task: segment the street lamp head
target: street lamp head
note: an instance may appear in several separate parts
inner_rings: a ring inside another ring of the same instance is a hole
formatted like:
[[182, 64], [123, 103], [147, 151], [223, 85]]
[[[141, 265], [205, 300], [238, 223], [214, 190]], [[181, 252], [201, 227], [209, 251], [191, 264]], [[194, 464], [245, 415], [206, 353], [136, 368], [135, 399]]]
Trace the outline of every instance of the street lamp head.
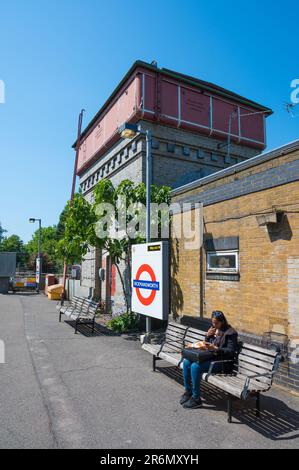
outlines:
[[136, 124], [124, 123], [119, 129], [119, 133], [120, 133], [122, 138], [125, 139], [132, 139], [137, 135], [138, 131], [138, 127]]
[[30, 218], [29, 221], [29, 223], [35, 223], [36, 219], [34, 218]]

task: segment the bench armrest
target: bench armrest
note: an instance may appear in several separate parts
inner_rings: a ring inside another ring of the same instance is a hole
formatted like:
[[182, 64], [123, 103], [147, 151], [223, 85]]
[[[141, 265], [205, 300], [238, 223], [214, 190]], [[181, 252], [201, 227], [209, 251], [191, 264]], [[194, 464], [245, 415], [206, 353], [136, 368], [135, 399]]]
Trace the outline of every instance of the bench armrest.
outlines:
[[273, 372], [269, 372], [261, 374], [256, 374], [248, 376], [247, 377], [245, 382], [245, 386], [248, 386], [250, 382], [250, 380], [258, 378], [262, 378], [263, 377], [268, 378], [272, 378], [274, 375], [276, 371], [271, 371]]
[[252, 375], [248, 376], [248, 378], [249, 380], [261, 377], [269, 377], [269, 378], [273, 376], [275, 373], [275, 371], [271, 372], [269, 372], [261, 374]]
[[232, 359], [233, 360], [220, 360], [211, 362], [209, 369], [208, 374], [209, 375], [213, 373], [213, 369], [215, 365], [215, 364], [224, 363], [232, 363], [236, 362]]
[[[274, 370], [274, 371], [261, 374], [256, 374], [248, 376], [247, 377], [245, 381], [244, 387], [242, 392], [242, 396], [246, 397], [250, 383], [251, 380], [258, 378], [263, 378], [261, 377], [269, 378], [273, 378], [276, 372], [276, 370]], [[270, 386], [269, 387], [270, 389]]]
[[56, 305], [56, 309], [58, 309], [58, 306], [60, 309], [63, 305], [64, 307], [64, 302], [66, 301], [63, 300], [59, 300]]

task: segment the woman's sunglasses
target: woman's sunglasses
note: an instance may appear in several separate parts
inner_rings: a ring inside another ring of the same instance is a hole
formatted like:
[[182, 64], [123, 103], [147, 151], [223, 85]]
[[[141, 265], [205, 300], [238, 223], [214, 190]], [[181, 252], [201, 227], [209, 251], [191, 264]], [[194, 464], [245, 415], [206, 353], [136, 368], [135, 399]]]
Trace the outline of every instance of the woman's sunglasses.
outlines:
[[223, 321], [224, 319], [224, 314], [222, 312], [218, 311], [214, 311], [212, 314], [212, 318], [216, 318], [215, 319]]

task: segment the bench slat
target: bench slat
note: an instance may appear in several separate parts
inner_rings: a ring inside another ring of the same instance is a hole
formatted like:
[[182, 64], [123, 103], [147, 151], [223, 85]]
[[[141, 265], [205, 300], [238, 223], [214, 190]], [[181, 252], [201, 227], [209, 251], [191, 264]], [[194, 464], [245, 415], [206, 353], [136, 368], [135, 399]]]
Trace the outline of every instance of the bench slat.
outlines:
[[245, 361], [244, 361], [240, 358], [239, 357], [237, 366], [242, 367], [245, 369], [249, 370], [250, 372], [263, 373], [263, 374], [271, 372], [270, 370], [265, 368], [261, 366], [258, 366], [249, 362]]
[[172, 337], [183, 338], [185, 336], [185, 332], [181, 330], [177, 331], [172, 330], [168, 329], [166, 331], [166, 336], [169, 335], [174, 336]]
[[160, 349], [160, 345], [152, 344], [149, 343], [145, 343], [142, 345], [142, 349], [152, 354], [152, 355], [156, 355]]
[[268, 356], [268, 355], [256, 352], [242, 347], [241, 350], [242, 355], [245, 355], [268, 363], [272, 365], [274, 364], [276, 357], [272, 356]]
[[165, 345], [165, 346], [167, 345], [169, 347], [173, 347], [171, 348], [175, 349], [179, 351], [182, 351], [182, 347], [181, 343], [173, 342], [171, 341], [167, 342], [166, 340]]
[[194, 336], [199, 335], [206, 336], [207, 332], [193, 328], [188, 328], [187, 334], [190, 335], [196, 335]]
[[178, 366], [181, 360], [181, 355], [177, 353], [169, 353], [161, 352], [159, 355], [160, 358], [163, 359], [172, 364]]
[[180, 323], [174, 322], [169, 322], [167, 328], [172, 327], [173, 327], [181, 329], [186, 330], [187, 327], [184, 325]]
[[[254, 367], [256, 366], [252, 366], [249, 368], [248, 369], [247, 364], [244, 368], [242, 364], [239, 364], [237, 373], [248, 377], [249, 376], [260, 374], [265, 374], [269, 371], [264, 371], [259, 368]], [[271, 384], [272, 382], [272, 378], [270, 377], [262, 377], [255, 379], [256, 380], [264, 383]]]
[[198, 330], [192, 329], [192, 331], [188, 330], [185, 337], [185, 342], [189, 342], [192, 343], [204, 340], [206, 336], [206, 333], [200, 330]]
[[254, 365], [258, 367], [260, 367], [268, 371], [272, 371], [273, 369], [273, 364], [271, 364], [267, 362], [259, 360], [258, 360], [247, 355], [245, 355], [241, 352], [238, 357], [240, 361]]
[[[258, 387], [259, 387], [264, 391], [268, 391], [271, 386], [272, 382], [267, 379], [267, 381], [263, 381], [259, 380], [259, 381], [255, 379], [251, 379], [250, 382], [250, 390], [252, 390], [254, 386], [258, 391]], [[237, 376], [240, 377], [244, 378], [246, 381], [246, 379], [248, 376], [241, 373], [238, 373]]]
[[175, 351], [176, 352], [181, 353], [182, 349], [181, 346], [178, 346], [172, 343], [165, 343], [163, 347], [163, 350]]
[[212, 375], [208, 376], [207, 374], [204, 374], [204, 378], [207, 382], [208, 383], [213, 385], [217, 387], [238, 398], [241, 398], [242, 394], [242, 389], [241, 387], [237, 387], [233, 385], [228, 381], [226, 377], [223, 377], [219, 375]]
[[202, 334], [198, 333], [200, 334], [193, 334], [195, 333], [191, 334], [187, 333], [185, 338], [188, 339], [192, 340], [190, 341], [196, 340], [194, 341], [201, 340], [205, 339], [206, 335]]
[[242, 346], [242, 348], [252, 351], [259, 352], [268, 356], [271, 356], [276, 357], [278, 353], [275, 351], [257, 346], [249, 344], [250, 343], [244, 343]]
[[[245, 383], [244, 377], [239, 377], [215, 375], [208, 376], [206, 373], [204, 379], [208, 382], [212, 384], [241, 399]], [[267, 391], [268, 388], [263, 386], [263, 384], [256, 383], [250, 382], [247, 393], [258, 391]]]

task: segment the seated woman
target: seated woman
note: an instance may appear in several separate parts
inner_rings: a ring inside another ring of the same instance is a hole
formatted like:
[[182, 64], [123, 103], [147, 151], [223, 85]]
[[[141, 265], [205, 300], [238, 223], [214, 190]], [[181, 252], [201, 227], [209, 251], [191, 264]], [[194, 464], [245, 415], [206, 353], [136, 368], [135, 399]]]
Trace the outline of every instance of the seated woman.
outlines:
[[[209, 368], [212, 361], [233, 359], [238, 347], [238, 334], [228, 323], [224, 314], [219, 311], [214, 311], [212, 314], [212, 325], [207, 333], [205, 342], [200, 342], [195, 344], [191, 344], [187, 347], [198, 347], [202, 349], [210, 351], [214, 353], [215, 359], [199, 363], [184, 359], [183, 368], [183, 372], [185, 391], [180, 400], [180, 404], [182, 404], [184, 408], [198, 408], [202, 406], [202, 402], [200, 396], [200, 385], [202, 374], [209, 371]], [[213, 373], [218, 373], [223, 371], [223, 364], [219, 363], [214, 365]]]

